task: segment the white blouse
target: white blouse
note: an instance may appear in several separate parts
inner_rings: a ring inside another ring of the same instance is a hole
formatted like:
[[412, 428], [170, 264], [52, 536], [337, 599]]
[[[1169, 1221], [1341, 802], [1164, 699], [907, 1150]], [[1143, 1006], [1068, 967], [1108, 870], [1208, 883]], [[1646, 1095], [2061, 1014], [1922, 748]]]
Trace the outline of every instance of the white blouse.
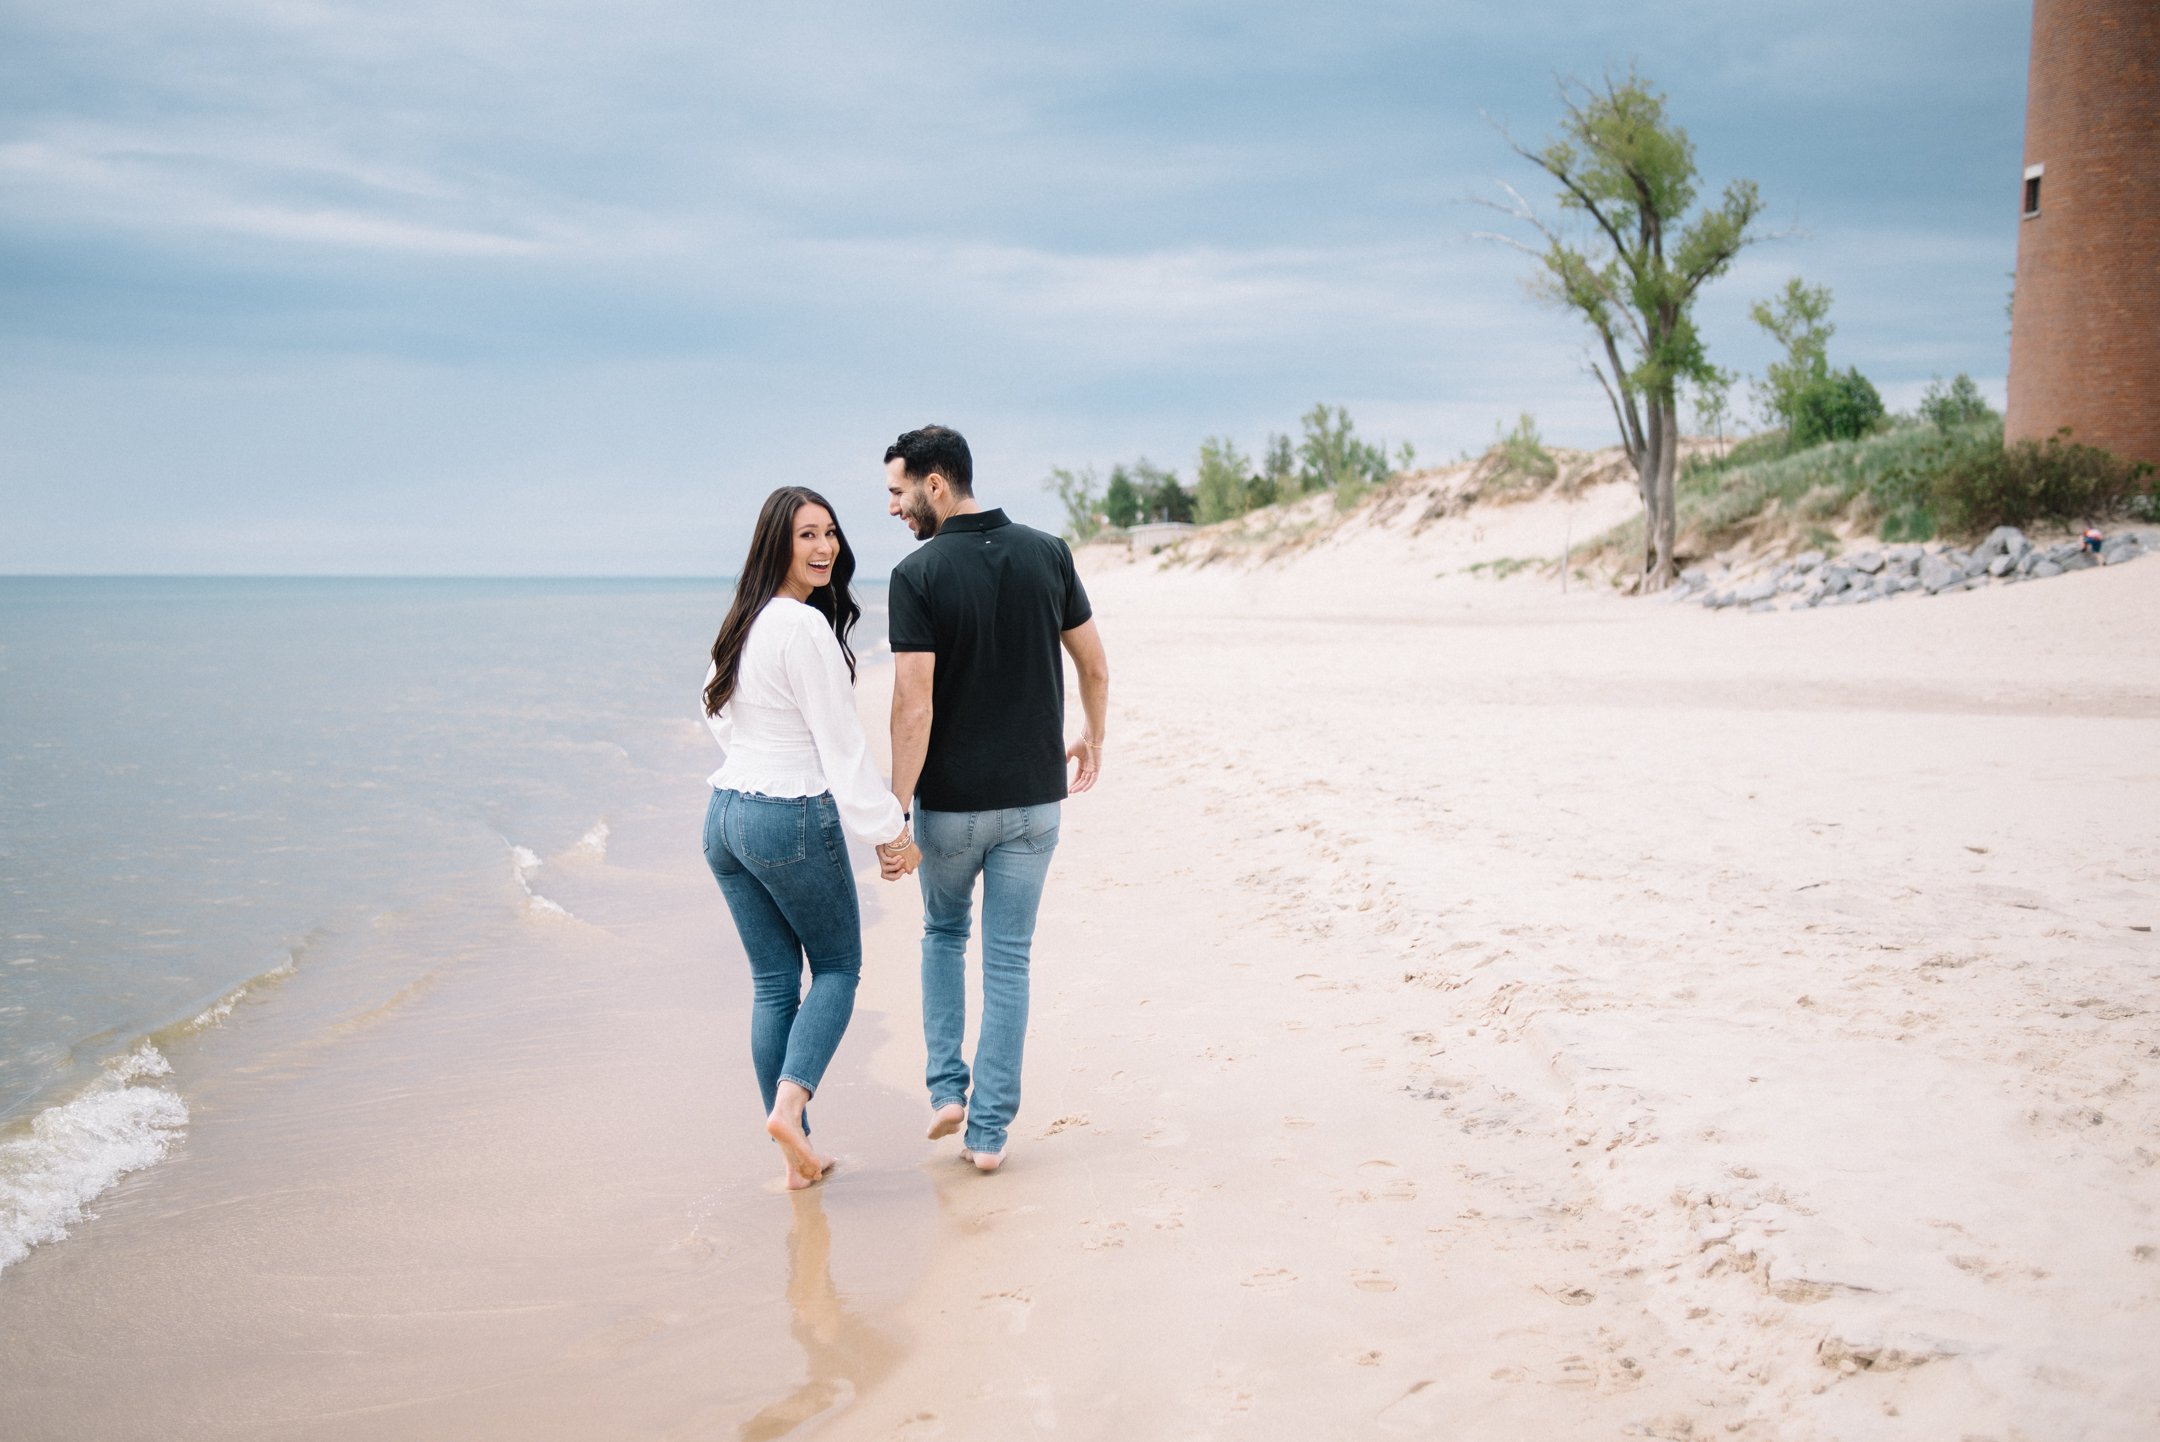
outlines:
[[709, 777], [711, 787], [780, 798], [833, 794], [844, 829], [873, 845], [891, 841], [904, 828], [903, 810], [874, 765], [855, 708], [846, 659], [826, 617], [807, 604], [777, 595], [763, 608], [749, 630], [739, 661], [734, 691], [718, 713], [705, 718], [725, 757], [722, 766]]

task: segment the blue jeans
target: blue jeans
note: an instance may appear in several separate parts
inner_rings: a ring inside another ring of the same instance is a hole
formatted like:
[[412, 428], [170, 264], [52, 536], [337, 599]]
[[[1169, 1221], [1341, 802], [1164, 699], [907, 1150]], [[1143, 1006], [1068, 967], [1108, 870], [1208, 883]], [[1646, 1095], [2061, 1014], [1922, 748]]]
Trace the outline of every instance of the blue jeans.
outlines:
[[[1022, 1057], [1027, 1024], [1030, 950], [1040, 898], [1058, 836], [1060, 804], [1055, 802], [1026, 807], [970, 812], [916, 811], [914, 832], [922, 853], [918, 876], [924, 901], [922, 988], [928, 1088], [933, 1109], [957, 1102], [969, 1107], [964, 1142], [971, 1151], [1002, 1152], [1020, 1101]], [[971, 928], [976, 878], [982, 878], [983, 1011], [972, 1079], [962, 1056], [966, 1006], [964, 955]]]
[[[857, 895], [835, 802], [829, 793], [814, 797], [776, 798], [716, 789], [709, 804], [704, 833], [705, 856], [727, 902], [750, 965], [753, 980], [752, 1057], [766, 1113], [773, 1109], [779, 1081], [792, 1081], [814, 1094], [851, 1018], [861, 965], [861, 932]], [[800, 987], [805, 963], [811, 978], [806, 995]]]

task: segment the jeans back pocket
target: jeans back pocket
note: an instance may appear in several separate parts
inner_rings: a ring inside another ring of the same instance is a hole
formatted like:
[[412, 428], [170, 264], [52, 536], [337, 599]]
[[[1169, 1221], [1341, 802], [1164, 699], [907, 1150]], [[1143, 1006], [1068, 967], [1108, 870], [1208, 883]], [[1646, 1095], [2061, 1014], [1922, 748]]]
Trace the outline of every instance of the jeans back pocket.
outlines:
[[730, 838], [742, 859], [766, 867], [786, 865], [802, 861], [806, 854], [806, 815], [809, 803], [803, 799], [784, 799], [742, 795], [732, 809], [735, 835]]

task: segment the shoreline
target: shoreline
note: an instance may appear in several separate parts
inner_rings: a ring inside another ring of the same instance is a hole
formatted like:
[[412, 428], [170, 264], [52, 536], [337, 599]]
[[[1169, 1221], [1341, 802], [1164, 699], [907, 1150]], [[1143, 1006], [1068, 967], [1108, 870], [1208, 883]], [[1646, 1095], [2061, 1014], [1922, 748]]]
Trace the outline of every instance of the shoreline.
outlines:
[[[185, 1148], [109, 1194], [99, 1222], [0, 1276], [0, 1398], [26, 1436], [697, 1436], [979, 1439], [1033, 1431], [1183, 1437], [1507, 1435], [1810, 1438], [2144, 1434], [2160, 1417], [2141, 1359], [2160, 1338], [2160, 1109], [2139, 1077], [2160, 1049], [2151, 816], [2160, 813], [2160, 564], [1945, 600], [1722, 624], [1701, 611], [1480, 580], [1389, 590], [1430, 555], [1357, 566], [1349, 548], [1257, 572], [1089, 565], [1114, 673], [1110, 762], [1096, 791], [1069, 801], [1037, 939], [1026, 1093], [1007, 1167], [986, 1177], [924, 1140], [912, 898], [857, 868], [867, 936], [859, 1012], [818, 1105], [842, 1169], [795, 1197], [774, 1190], [740, 1034], [745, 979], [681, 795], [615, 818], [605, 857], [551, 856], [531, 885], [570, 916], [532, 916], [516, 952], [473, 957], [318, 1046], [274, 1048], [200, 1096]], [[869, 664], [857, 696], [878, 739], [889, 667]], [[688, 722], [673, 745], [694, 789], [701, 737]]]

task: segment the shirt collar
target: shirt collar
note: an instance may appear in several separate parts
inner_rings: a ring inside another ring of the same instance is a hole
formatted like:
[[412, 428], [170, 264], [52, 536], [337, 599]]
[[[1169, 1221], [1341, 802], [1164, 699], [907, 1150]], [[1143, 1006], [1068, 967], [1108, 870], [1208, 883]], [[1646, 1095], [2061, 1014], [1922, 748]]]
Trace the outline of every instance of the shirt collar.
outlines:
[[947, 518], [940, 523], [937, 534], [960, 532], [979, 532], [993, 530], [1011, 524], [1001, 508], [994, 508], [990, 510], [956, 514]]

